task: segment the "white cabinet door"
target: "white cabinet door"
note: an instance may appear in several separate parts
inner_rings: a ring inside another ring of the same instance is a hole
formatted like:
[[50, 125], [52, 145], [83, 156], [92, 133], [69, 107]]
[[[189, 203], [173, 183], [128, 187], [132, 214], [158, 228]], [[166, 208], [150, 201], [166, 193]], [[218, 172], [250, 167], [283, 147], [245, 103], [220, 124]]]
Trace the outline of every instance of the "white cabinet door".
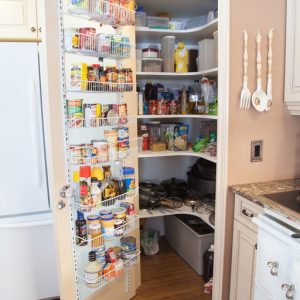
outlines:
[[234, 230], [232, 260], [231, 286], [230, 293], [230, 300], [251, 300], [255, 298], [253, 296], [254, 292], [254, 278], [255, 274], [256, 254], [256, 242], [257, 236], [255, 232], [249, 229], [238, 221], [234, 221]]
[[0, 40], [19, 40], [23, 41], [28, 40], [33, 41], [37, 40], [38, 36], [37, 21], [37, 15], [36, 0], [0, 0]]
[[299, 0], [287, 0], [286, 37], [286, 56], [285, 79], [285, 101], [292, 115], [300, 115], [300, 53], [300, 4]]

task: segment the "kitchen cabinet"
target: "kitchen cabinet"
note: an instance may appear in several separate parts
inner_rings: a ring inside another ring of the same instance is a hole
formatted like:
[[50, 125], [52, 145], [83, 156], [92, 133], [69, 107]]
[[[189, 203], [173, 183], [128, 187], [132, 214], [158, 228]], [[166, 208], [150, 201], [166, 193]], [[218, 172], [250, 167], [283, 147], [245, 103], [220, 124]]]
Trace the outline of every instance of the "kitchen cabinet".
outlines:
[[234, 224], [233, 239], [232, 262], [230, 298], [232, 300], [254, 300], [254, 286], [256, 258], [257, 240], [257, 226], [252, 221], [253, 217], [257, 216], [262, 210], [262, 208], [252, 203], [248, 200], [237, 195], [235, 197], [235, 213]]
[[257, 253], [257, 258], [256, 267], [257, 271], [256, 275], [255, 300], [264, 300], [268, 299], [276, 300], [289, 299], [300, 300], [300, 295], [299, 289], [300, 271], [299, 265], [300, 259], [300, 242], [295, 233], [299, 233], [299, 229], [298, 229], [286, 224], [282, 221], [277, 220], [276, 217], [267, 215], [260, 215], [255, 221], [258, 226], [258, 241], [259, 245]]
[[285, 77], [285, 91], [284, 100], [289, 110], [292, 115], [300, 115], [300, 67], [299, 69], [300, 61], [300, 2], [296, 0], [287, 0], [287, 6], [286, 29], [286, 54]]
[[38, 5], [37, 0], [0, 0], [0, 40], [13, 41], [37, 41], [39, 38], [39, 31], [40, 31], [38, 23], [38, 11], [37, 7]]

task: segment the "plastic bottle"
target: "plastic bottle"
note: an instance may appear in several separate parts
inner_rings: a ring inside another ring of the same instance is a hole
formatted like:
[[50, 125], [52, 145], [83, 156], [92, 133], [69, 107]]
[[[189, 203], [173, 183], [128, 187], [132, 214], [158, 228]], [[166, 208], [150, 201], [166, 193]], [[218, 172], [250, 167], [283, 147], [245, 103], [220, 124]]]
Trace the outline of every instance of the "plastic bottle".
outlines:
[[77, 236], [76, 240], [76, 244], [80, 246], [84, 246], [87, 245], [87, 226], [86, 221], [84, 217], [84, 214], [78, 211], [77, 212], [77, 219], [75, 223], [76, 229], [76, 236]]
[[102, 191], [100, 187], [99, 189], [99, 182], [97, 178], [93, 177], [91, 179], [91, 195], [93, 199], [93, 202], [96, 206], [97, 207], [101, 206], [102, 195]]
[[214, 245], [212, 244], [208, 250], [204, 253], [203, 258], [203, 278], [205, 282], [208, 282], [213, 276], [213, 272], [214, 254]]
[[79, 185], [80, 180], [79, 171], [74, 171], [73, 174], [73, 186], [75, 202], [77, 204], [81, 203], [80, 202], [80, 183]]
[[114, 167], [112, 180], [118, 184], [119, 192], [120, 195], [126, 193], [126, 188], [124, 180], [125, 179], [123, 174], [122, 165], [121, 161], [116, 161]]
[[94, 251], [90, 251], [89, 254], [89, 261], [86, 265], [84, 269], [84, 275], [85, 281], [87, 286], [93, 288], [97, 287], [99, 285], [102, 273], [102, 269], [100, 263], [97, 261], [96, 256], [96, 252]]
[[186, 114], [188, 113], [188, 100], [187, 95], [186, 88], [184, 85], [181, 97], [181, 114], [185, 115]]

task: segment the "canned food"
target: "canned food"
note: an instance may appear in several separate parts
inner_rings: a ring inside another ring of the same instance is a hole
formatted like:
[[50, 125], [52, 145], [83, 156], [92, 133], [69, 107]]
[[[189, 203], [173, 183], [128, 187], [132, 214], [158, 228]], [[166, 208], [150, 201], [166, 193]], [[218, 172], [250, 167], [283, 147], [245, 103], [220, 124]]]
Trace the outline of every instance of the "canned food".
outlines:
[[123, 237], [120, 239], [122, 251], [122, 257], [124, 253], [127, 254], [135, 254], [136, 252], [136, 238], [132, 236], [127, 236], [129, 237]]
[[85, 50], [90, 50], [95, 51], [96, 47], [95, 39], [96, 35], [96, 29], [94, 28], [89, 27], [79, 28], [80, 38], [80, 49]]
[[148, 111], [150, 115], [156, 115], [157, 113], [157, 109], [158, 103], [157, 105], [157, 100], [149, 100]]
[[92, 141], [94, 149], [96, 149], [96, 153], [97, 163], [104, 163], [108, 161], [108, 143], [104, 140], [94, 140]]
[[157, 103], [157, 114], [160, 115], [168, 115], [169, 113], [169, 100], [158, 100]]
[[83, 104], [84, 114], [84, 126], [87, 127], [96, 127], [100, 126], [100, 121], [99, 119], [101, 115], [101, 104]]
[[122, 237], [124, 234], [126, 222], [124, 220], [120, 219], [114, 219], [114, 233], [116, 237]]
[[79, 100], [68, 100], [67, 103], [67, 110], [68, 126], [71, 127], [83, 127], [83, 109], [82, 104], [83, 100], [81, 99], [77, 99]]

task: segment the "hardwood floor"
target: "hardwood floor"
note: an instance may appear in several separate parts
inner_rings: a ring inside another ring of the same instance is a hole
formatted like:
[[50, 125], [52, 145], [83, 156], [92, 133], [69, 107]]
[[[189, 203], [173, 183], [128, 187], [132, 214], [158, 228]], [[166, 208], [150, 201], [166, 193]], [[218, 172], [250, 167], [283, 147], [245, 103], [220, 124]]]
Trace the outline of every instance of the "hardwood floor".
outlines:
[[193, 300], [211, 300], [211, 296], [203, 293], [203, 279], [188, 266], [164, 240], [162, 237], [160, 240], [160, 251], [157, 255], [151, 256], [142, 255], [141, 265], [142, 273], [142, 284], [133, 300]]

